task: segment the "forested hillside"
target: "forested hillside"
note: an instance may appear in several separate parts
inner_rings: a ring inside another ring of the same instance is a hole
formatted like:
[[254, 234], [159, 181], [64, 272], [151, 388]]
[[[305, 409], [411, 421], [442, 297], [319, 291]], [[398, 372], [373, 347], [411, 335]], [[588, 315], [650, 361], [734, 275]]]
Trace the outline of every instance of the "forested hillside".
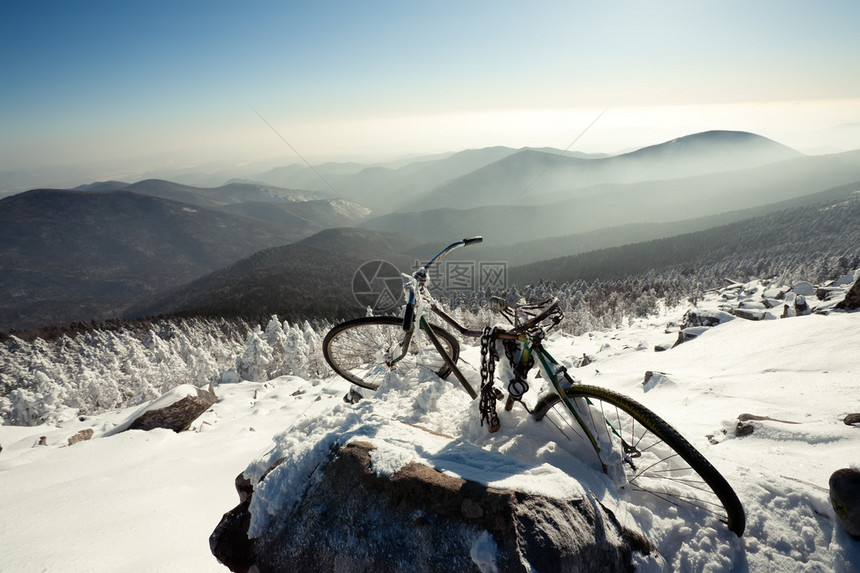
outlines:
[[310, 229], [276, 225], [186, 203], [124, 191], [94, 192], [55, 190], [35, 190], [0, 200], [0, 330], [32, 328], [117, 317], [131, 301], [187, 282], [268, 247], [290, 243], [313, 233]]
[[412, 248], [418, 243], [416, 239], [399, 235], [347, 228], [327, 230], [295, 243], [262, 251], [238, 262], [127, 310], [128, 318], [165, 314], [243, 317], [252, 320], [273, 314], [292, 320], [344, 318], [364, 315], [365, 310], [353, 297], [352, 289], [354, 272], [365, 262], [383, 259], [403, 270], [408, 270], [413, 260], [396, 250]]
[[583, 281], [608, 281], [639, 275], [659, 276], [665, 272], [680, 269], [697, 275], [705, 285], [728, 276], [746, 277], [757, 276], [803, 275], [810, 280], [824, 280], [833, 270], [833, 261], [842, 269], [854, 268], [860, 259], [860, 192], [851, 197], [782, 211], [699, 232], [540, 262], [510, 269], [511, 281], [515, 284], [528, 284], [540, 279], [560, 282]]
[[[581, 254], [508, 269], [508, 287], [515, 293], [527, 292], [538, 298], [550, 287], [559, 291], [572, 309], [580, 305], [595, 317], [611, 316], [613, 325], [622, 316], [645, 314], [658, 296], [675, 301], [691, 296], [693, 290], [722, 286], [726, 278], [743, 281], [755, 277], [781, 277], [785, 280], [823, 281], [840, 275], [860, 264], [860, 194], [843, 198], [786, 210], [694, 233]], [[364, 310], [352, 297], [352, 275], [365, 261], [385, 259], [406, 273], [421, 256], [407, 257], [392, 249], [427, 253], [429, 245], [419, 245], [417, 240], [397, 235], [354, 229], [335, 229], [320, 233], [293, 245], [267, 250], [167, 294], [157, 301], [134, 310], [135, 315], [172, 314], [245, 317], [252, 320], [275, 313], [292, 321], [307, 318], [339, 319], [362, 315]], [[437, 294], [475, 313], [492, 293], [484, 291], [466, 293], [457, 292]], [[466, 257], [485, 261], [485, 243], [470, 248]], [[496, 260], [504, 260], [504, 249], [489, 249]], [[444, 244], [435, 244], [431, 250], [435, 253]]]

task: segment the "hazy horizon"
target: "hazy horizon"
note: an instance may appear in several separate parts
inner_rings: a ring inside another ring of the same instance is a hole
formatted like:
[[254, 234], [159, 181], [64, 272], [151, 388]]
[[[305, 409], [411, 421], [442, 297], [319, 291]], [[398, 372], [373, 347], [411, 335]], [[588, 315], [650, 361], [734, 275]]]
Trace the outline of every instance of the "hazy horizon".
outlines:
[[810, 154], [860, 149], [860, 39], [853, 29], [860, 16], [860, 5], [846, 0], [815, 5], [798, 1], [696, 3], [674, 0], [655, 4], [607, 3], [441, 2], [418, 6], [385, 1], [368, 6], [344, 2], [323, 6], [278, 1], [251, 6], [156, 2], [143, 5], [10, 3], [0, 24], [4, 85], [0, 92], [0, 172], [43, 172], [45, 185], [57, 177], [102, 178], [138, 175], [220, 161], [238, 163], [276, 158], [294, 163], [353, 160], [366, 162], [492, 146], [568, 148], [572, 151], [614, 154], [710, 129], [750, 131]]

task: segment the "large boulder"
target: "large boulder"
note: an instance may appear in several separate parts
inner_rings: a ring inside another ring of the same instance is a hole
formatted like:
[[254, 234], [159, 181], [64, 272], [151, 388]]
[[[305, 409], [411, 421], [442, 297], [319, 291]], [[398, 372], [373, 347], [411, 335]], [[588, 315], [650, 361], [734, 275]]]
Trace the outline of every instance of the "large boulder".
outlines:
[[772, 314], [763, 309], [743, 308], [731, 308], [731, 313], [733, 315], [747, 320], [758, 321], [764, 320], [769, 318], [773, 318]]
[[731, 320], [734, 318], [731, 314], [721, 311], [714, 311], [698, 309], [691, 309], [686, 311], [682, 319], [681, 329], [696, 327], [712, 327]]
[[690, 327], [682, 329], [678, 332], [678, 336], [673, 346], [673, 348], [685, 342], [695, 339], [708, 330], [711, 327], [703, 326], [696, 327]]
[[191, 426], [192, 422], [213, 405], [218, 399], [211, 384], [209, 390], [193, 387], [178, 387], [155, 402], [134, 418], [126, 429], [151, 430], [157, 428], [164, 428], [179, 432], [185, 431]]
[[295, 507], [284, 507], [281, 517], [256, 538], [248, 539], [253, 494], [250, 482], [242, 474], [236, 481], [242, 503], [225, 515], [209, 539], [213, 554], [233, 571], [406, 571], [496, 571], [500, 573], [534, 571], [631, 571], [632, 551], [650, 552], [653, 548], [642, 536], [624, 528], [607, 508], [587, 498], [562, 499], [492, 488], [446, 475], [419, 463], [411, 462], [389, 477], [379, 477], [371, 469], [371, 443], [354, 442], [334, 450], [328, 460], [315, 470]]
[[853, 310], [860, 308], [860, 278], [858, 278], [846, 294], [844, 299], [836, 305], [836, 309]]
[[816, 291], [815, 287], [810, 283], [806, 281], [800, 281], [792, 286], [790, 290], [798, 295], [806, 297], [807, 296], [813, 296]]
[[860, 470], [852, 468], [839, 469], [831, 475], [829, 482], [831, 503], [834, 509], [837, 520], [844, 529], [854, 538], [860, 539]]

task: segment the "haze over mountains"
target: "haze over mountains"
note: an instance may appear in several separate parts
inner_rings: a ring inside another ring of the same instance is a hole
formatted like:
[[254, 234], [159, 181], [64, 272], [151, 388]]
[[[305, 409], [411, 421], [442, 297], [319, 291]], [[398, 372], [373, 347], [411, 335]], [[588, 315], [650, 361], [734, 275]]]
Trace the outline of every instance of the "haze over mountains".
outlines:
[[[447, 244], [466, 236], [483, 234], [486, 242], [470, 256], [517, 265], [734, 224], [784, 210], [854, 199], [860, 186], [860, 151], [809, 157], [776, 142], [751, 133], [715, 131], [696, 134], [617, 156], [591, 156], [544, 149], [485, 148], [377, 166], [333, 164], [276, 168], [208, 189], [161, 180], [98, 182], [71, 190], [36, 190], [0, 199], [0, 331], [161, 312], [279, 312], [287, 316], [344, 316], [364, 310], [350, 307], [349, 281], [360, 262], [375, 258], [393, 261], [404, 271], [418, 258], [427, 258]], [[576, 280], [576, 264], [555, 265], [556, 271], [511, 272], [520, 279]], [[803, 226], [815, 225], [815, 218], [802, 221]]]
[[530, 203], [536, 200], [542, 202], [588, 196], [595, 193], [593, 186], [612, 183], [619, 184], [674, 179], [760, 166], [802, 156], [797, 152], [768, 139], [748, 133], [714, 131], [681, 138], [621, 155], [602, 158], [576, 157], [552, 151], [526, 149], [519, 151], [489, 165], [452, 180], [409, 202], [401, 210], [420, 210], [439, 207], [469, 208], [484, 205], [513, 204], [521, 200]]

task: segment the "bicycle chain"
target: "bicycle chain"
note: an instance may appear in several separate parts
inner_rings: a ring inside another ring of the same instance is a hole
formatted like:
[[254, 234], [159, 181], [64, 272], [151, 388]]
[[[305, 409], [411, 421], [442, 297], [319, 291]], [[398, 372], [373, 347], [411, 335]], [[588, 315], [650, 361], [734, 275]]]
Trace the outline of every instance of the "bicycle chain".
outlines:
[[500, 393], [494, 386], [495, 363], [499, 358], [495, 345], [495, 330], [488, 326], [484, 329], [481, 339], [481, 394], [479, 408], [481, 415], [481, 426], [486, 421], [492, 434], [500, 429], [500, 422], [496, 410], [496, 402], [499, 398]]

